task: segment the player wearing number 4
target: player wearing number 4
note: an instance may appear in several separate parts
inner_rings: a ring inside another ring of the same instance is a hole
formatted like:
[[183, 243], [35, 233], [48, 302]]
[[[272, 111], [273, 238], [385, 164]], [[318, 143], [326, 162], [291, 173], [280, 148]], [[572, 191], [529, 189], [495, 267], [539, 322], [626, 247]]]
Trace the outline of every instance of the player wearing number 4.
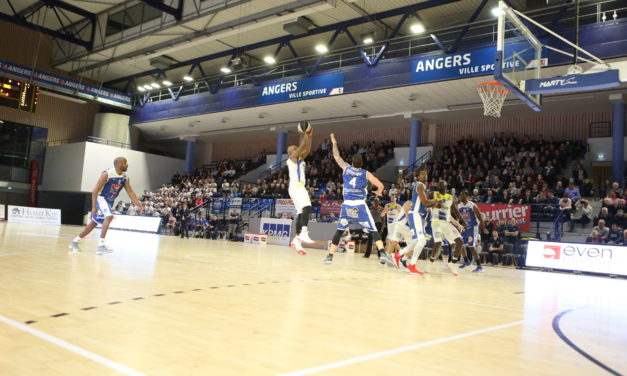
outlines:
[[315, 242], [309, 236], [307, 227], [311, 210], [311, 204], [308, 192], [305, 186], [306, 181], [305, 170], [305, 159], [308, 155], [311, 149], [313, 128], [307, 121], [298, 123], [298, 130], [302, 136], [299, 146], [293, 145], [289, 146], [287, 150], [289, 157], [287, 163], [289, 174], [289, 195], [293, 202], [297, 210], [296, 229], [296, 236], [289, 245], [300, 255], [306, 255], [301, 243], [311, 244]]
[[354, 155], [352, 158], [352, 166], [345, 162], [341, 157], [334, 134], [330, 135], [333, 146], [333, 155], [335, 160], [343, 172], [343, 196], [344, 200], [341, 207], [341, 213], [339, 223], [327, 256], [323, 263], [330, 264], [333, 262], [333, 256], [338, 246], [341, 237], [345, 229], [348, 228], [350, 222], [356, 222], [366, 231], [371, 232], [377, 248], [381, 264], [387, 263], [391, 265], [395, 265], [389, 255], [385, 252], [381, 236], [375, 226], [374, 221], [365, 201], [367, 191], [368, 181], [378, 189], [374, 193], [380, 197], [384, 188], [382, 183], [371, 173], [361, 168], [363, 164], [362, 155]]

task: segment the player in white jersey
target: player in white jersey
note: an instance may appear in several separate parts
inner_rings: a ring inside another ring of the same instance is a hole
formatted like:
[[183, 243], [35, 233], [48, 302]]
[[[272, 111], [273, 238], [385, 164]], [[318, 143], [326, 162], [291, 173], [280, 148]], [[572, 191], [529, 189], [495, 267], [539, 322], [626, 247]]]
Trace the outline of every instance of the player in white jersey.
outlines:
[[89, 234], [98, 224], [102, 224], [100, 236], [99, 245], [96, 250], [96, 254], [109, 253], [113, 251], [105, 245], [105, 239], [110, 223], [114, 217], [112, 213], [112, 209], [114, 201], [120, 193], [122, 188], [126, 189], [127, 193], [134, 204], [138, 206], [140, 211], [143, 212], [143, 206], [138, 200], [131, 186], [126, 173], [128, 166], [127, 160], [123, 157], [119, 157], [114, 160], [114, 167], [107, 170], [102, 173], [92, 193], [92, 201], [91, 220], [84, 230], [71, 243], [69, 247], [76, 252], [80, 252], [79, 242]]
[[381, 217], [385, 219], [387, 229], [386, 244], [386, 252], [389, 254], [394, 250], [398, 243], [398, 240], [394, 241], [390, 239], [394, 235], [397, 225], [397, 221], [402, 220], [407, 216], [403, 213], [402, 206], [397, 203], [397, 199], [396, 195], [390, 195], [390, 199], [391, 201], [384, 206], [384, 209], [381, 214]]
[[[431, 208], [431, 217], [434, 245], [426, 269], [426, 273], [430, 272], [432, 265], [439, 252], [443, 240], [446, 239], [451, 247], [455, 243], [455, 250], [453, 256], [453, 250], [449, 250], [448, 262], [445, 262], [445, 266], [454, 276], [458, 275], [457, 270], [453, 263], [454, 261], [459, 259], [462, 249], [463, 242], [460, 234], [454, 223], [460, 227], [464, 227], [465, 223], [459, 214], [453, 195], [447, 192], [447, 183], [442, 180], [438, 184], [438, 191], [434, 192], [434, 199], [440, 202], [440, 207], [435, 207]], [[453, 218], [452, 214], [459, 218], [459, 223]]]
[[315, 242], [309, 236], [307, 227], [311, 210], [311, 204], [308, 192], [305, 186], [306, 181], [305, 170], [305, 159], [308, 155], [311, 149], [313, 130], [312, 126], [307, 133], [302, 133], [302, 138], [299, 146], [293, 145], [289, 146], [287, 150], [288, 156], [287, 165], [290, 179], [288, 191], [289, 195], [293, 202], [298, 214], [296, 221], [296, 235], [290, 244], [291, 247], [295, 249], [298, 254], [306, 255], [301, 243], [311, 244]]

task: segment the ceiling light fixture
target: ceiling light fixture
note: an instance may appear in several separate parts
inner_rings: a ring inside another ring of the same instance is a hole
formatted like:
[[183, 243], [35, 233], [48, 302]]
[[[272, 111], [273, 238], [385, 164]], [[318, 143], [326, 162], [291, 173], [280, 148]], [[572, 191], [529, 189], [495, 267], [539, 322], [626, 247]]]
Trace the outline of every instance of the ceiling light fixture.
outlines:
[[318, 53], [323, 54], [327, 53], [328, 51], [328, 47], [326, 45], [322, 44], [319, 44], [315, 46], [315, 49]]
[[194, 80], [194, 78], [188, 75], [187, 75], [183, 77], [183, 81], [184, 80], [188, 82], [190, 82]]
[[423, 24], [419, 23], [415, 23], [410, 26], [411, 33], [418, 34], [425, 32], [426, 29], [425, 28]]
[[172, 86], [172, 82], [168, 80], [164, 80], [163, 82], [162, 80], [162, 84], [165, 86]]
[[143, 86], [146, 90], [152, 90], [152, 86], [147, 84]]
[[155, 83], [150, 84], [151, 87], [157, 89], [161, 87], [158, 83], [155, 82]]
[[497, 6], [491, 9], [491, 14], [495, 17], [499, 17], [502, 12], [502, 10]]
[[373, 43], [374, 41], [374, 34], [373, 33], [369, 33], [361, 35], [362, 43], [368, 45]]
[[272, 56], [268, 55], [263, 58], [264, 62], [270, 65], [276, 63], [276, 59]]
[[141, 92], [145, 92], [146, 90], [144, 87], [140, 86], [139, 85], [138, 90]]
[[220, 71], [225, 74], [228, 74], [232, 72], [230, 68], [228, 67], [224, 67], [220, 68]]

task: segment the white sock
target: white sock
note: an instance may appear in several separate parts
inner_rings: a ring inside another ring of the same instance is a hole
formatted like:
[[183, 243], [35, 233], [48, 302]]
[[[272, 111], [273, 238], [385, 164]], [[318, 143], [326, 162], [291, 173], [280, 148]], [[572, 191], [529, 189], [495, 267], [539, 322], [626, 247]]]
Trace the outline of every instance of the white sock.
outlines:
[[81, 236], [78, 236], [74, 238], [73, 242], [77, 242], [77, 243], [81, 241], [83, 239], [79, 237]]
[[100, 238], [99, 241], [99, 246], [101, 246], [105, 245], [105, 238]]

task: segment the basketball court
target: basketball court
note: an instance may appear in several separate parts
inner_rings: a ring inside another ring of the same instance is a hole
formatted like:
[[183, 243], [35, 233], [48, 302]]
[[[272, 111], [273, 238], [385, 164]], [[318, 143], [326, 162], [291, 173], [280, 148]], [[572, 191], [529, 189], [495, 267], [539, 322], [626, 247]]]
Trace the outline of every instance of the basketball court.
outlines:
[[[46, 167], [54, 177], [46, 189], [58, 195], [43, 195], [60, 225], [11, 222], [11, 211], [8, 222], [0, 221], [0, 375], [521, 375], [627, 375], [627, 273], [581, 274], [590, 270], [558, 266], [559, 253], [539, 255], [546, 264], [523, 268], [485, 265], [485, 273], [463, 269], [454, 277], [439, 259], [431, 272], [420, 276], [380, 264], [377, 255], [367, 259], [357, 252], [337, 253], [331, 265], [322, 265], [328, 249], [307, 248], [304, 257], [287, 246], [159, 235], [161, 217], [145, 218], [141, 225], [126, 215], [130, 231], [110, 230], [106, 239], [113, 252], [97, 255], [98, 229], [82, 240], [80, 253], [67, 250], [84, 227], [66, 224], [69, 211], [75, 224], [91, 209], [90, 194], [106, 154], [136, 152], [129, 171], [142, 175], [142, 190], [155, 189], [173, 180], [171, 171], [194, 171], [196, 142], [212, 162], [235, 149], [256, 148], [260, 138], [273, 136], [277, 151], [264, 174], [280, 169], [289, 134], [349, 132], [364, 146], [370, 131], [392, 129], [388, 123], [410, 125], [407, 158], [390, 169], [395, 180], [409, 167], [424, 166], [437, 152], [435, 147], [438, 124], [480, 117], [514, 119], [548, 110], [547, 117], [613, 104], [613, 123], [625, 122], [624, 92], [627, 79], [627, 55], [598, 47], [602, 42], [579, 44], [579, 17], [574, 25], [576, 38], [552, 30], [546, 15], [558, 16], [552, 27], [574, 6], [571, 2], [550, 5], [546, 14], [535, 11], [536, 21], [515, 8], [524, 1], [489, 1], [496, 8], [494, 20], [480, 19], [478, 28], [490, 24], [490, 33], [472, 36], [481, 41], [467, 52], [455, 50], [470, 28], [458, 24], [460, 39], [450, 37], [457, 12], [470, 14], [473, 25], [488, 2], [483, 0], [466, 9], [457, 0], [400, 1], [393, 6], [376, 3], [368, 14], [365, 1], [319, 2], [298, 0], [294, 10], [278, 0], [269, 5], [251, 1], [263, 17], [249, 19], [242, 5], [223, 4], [229, 18], [224, 30], [213, 30], [214, 15], [202, 20], [202, 1], [139, 1], [155, 13], [152, 28], [143, 35], [140, 24], [108, 23], [114, 32], [94, 37], [94, 27], [89, 48], [77, 53], [96, 15], [58, 0], [32, 2], [18, 13], [34, 15], [45, 7], [59, 7], [85, 17], [75, 20], [76, 35], [57, 34], [56, 66], [76, 75], [91, 71], [85, 92], [79, 93], [80, 80], [71, 89], [48, 86], [45, 95], [116, 106], [113, 117], [125, 113], [124, 135], [129, 141], [129, 118], [156, 153], [148, 159], [132, 144], [108, 139], [80, 150], [48, 151]], [[612, 177], [624, 177], [624, 127], [614, 126], [613, 153]], [[46, 88], [42, 72], [1, 61], [2, 72]], [[437, 31], [446, 45], [433, 34], [422, 36], [429, 9], [453, 4]], [[293, 239], [292, 218], [263, 227], [264, 209], [258, 209], [257, 231], [285, 233], [285, 245]], [[379, 41], [370, 33], [358, 44], [347, 27], [378, 23]], [[328, 44], [316, 44], [317, 55], [302, 52], [315, 42], [313, 38], [298, 46], [297, 39], [319, 35], [331, 36]], [[186, 159], [165, 158], [173, 142], [179, 142]], [[323, 61], [339, 34], [350, 37], [348, 42]], [[276, 26], [264, 17], [288, 19], [296, 8], [298, 21]], [[624, 31], [623, 7], [616, 7], [613, 27]], [[201, 42], [181, 39], [191, 30], [206, 34]], [[34, 167], [32, 187], [33, 207], [40, 172]], [[319, 246], [332, 236], [336, 226], [316, 238]], [[422, 121], [432, 123], [428, 137], [421, 137]], [[534, 129], [554, 131], [551, 118]], [[323, 14], [316, 25], [300, 16]], [[127, 2], [115, 0], [120, 13], [127, 12]], [[195, 4], [198, 20], [183, 11]], [[120, 32], [121, 51], [110, 41]], [[611, 14], [600, 1], [596, 13]], [[363, 58], [363, 72], [350, 65]], [[617, 51], [625, 47], [625, 39], [616, 38]], [[421, 156], [415, 153], [421, 145], [431, 148]], [[197, 50], [170, 58], [190, 46]], [[284, 66], [275, 66], [282, 49]], [[467, 127], [470, 139], [481, 132]], [[426, 260], [418, 260], [418, 270], [425, 270]], [[220, 70], [222, 74], [205, 74], [204, 69]], [[198, 21], [197, 30], [183, 25]], [[35, 22], [21, 17], [13, 23]], [[567, 123], [559, 132], [570, 135]], [[32, 98], [39, 89], [28, 86]], [[173, 34], [156, 34], [171, 27]], [[573, 61], [552, 60], [561, 55]], [[35, 112], [36, 99], [27, 111]]]
[[[627, 306], [622, 296], [627, 284], [626, 280], [491, 267], [482, 275], [467, 270], [455, 278], [442, 271], [439, 262], [430, 277], [416, 277], [378, 264], [377, 260], [363, 258], [358, 254], [339, 254], [334, 265], [321, 266], [325, 251], [311, 249], [307, 256], [299, 256], [285, 247], [213, 241], [208, 248], [206, 240], [111, 231], [111, 244], [117, 251], [104, 257], [94, 254], [95, 238], [85, 242], [83, 253], [67, 253], [67, 244], [78, 228], [70, 226], [55, 228], [2, 223], [0, 229], [0, 271], [2, 359], [0, 373], [6, 375], [65, 375], [70, 374], [183, 375], [301, 375], [422, 374], [437, 375], [476, 374], [548, 375], [563, 374], [586, 375], [607, 373], [601, 367], [618, 371], [627, 367], [622, 349], [626, 346]], [[576, 345], [598, 365], [578, 354], [568, 343]]]

